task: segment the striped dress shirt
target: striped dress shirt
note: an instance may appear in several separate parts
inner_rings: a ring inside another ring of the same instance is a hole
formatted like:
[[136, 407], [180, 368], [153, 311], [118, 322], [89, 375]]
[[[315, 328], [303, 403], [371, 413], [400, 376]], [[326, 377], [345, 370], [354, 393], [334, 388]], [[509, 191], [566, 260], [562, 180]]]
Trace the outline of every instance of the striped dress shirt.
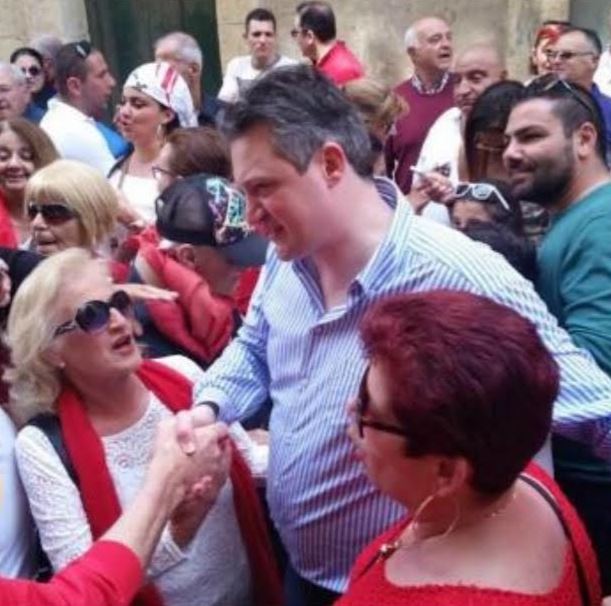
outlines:
[[516, 310], [534, 322], [561, 367], [561, 389], [554, 411], [554, 431], [589, 443], [598, 455], [611, 459], [611, 380], [600, 370], [586, 351], [577, 349], [533, 289], [501, 256], [458, 232], [415, 216], [391, 181], [375, 180], [382, 200], [396, 208], [390, 229], [365, 268], [352, 280], [345, 303], [327, 311], [311, 260], [306, 259], [282, 263], [271, 249], [245, 321], [236, 338], [195, 389], [196, 402], [213, 401], [219, 404], [222, 418], [230, 422], [252, 414], [269, 395], [273, 403], [270, 425], [270, 457], [267, 492], [271, 515], [296, 570], [310, 581], [335, 591], [344, 591], [350, 567], [363, 546], [406, 512], [403, 508], [378, 492], [368, 480], [347, 435], [346, 402], [355, 395], [366, 363], [357, 328], [365, 310], [381, 298], [398, 293], [446, 289], [463, 290], [486, 296]]

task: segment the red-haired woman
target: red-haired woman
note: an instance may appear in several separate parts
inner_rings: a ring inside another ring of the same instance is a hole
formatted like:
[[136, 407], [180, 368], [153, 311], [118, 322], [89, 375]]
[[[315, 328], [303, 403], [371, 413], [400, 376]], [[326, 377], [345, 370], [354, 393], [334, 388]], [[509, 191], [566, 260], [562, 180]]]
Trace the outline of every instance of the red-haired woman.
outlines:
[[531, 50], [530, 61], [530, 72], [535, 77], [547, 74], [552, 71], [549, 59], [547, 53], [556, 42], [561, 34], [570, 27], [570, 23], [565, 21], [555, 21], [551, 20], [544, 22], [542, 26], [538, 29], [535, 35], [535, 40]]
[[371, 480], [384, 492], [406, 506], [412, 515], [387, 531], [364, 550], [352, 571], [349, 589], [337, 606], [384, 604], [454, 606], [526, 605], [573, 606], [601, 603], [596, 560], [582, 523], [556, 485], [543, 471], [527, 464], [542, 446], [550, 429], [552, 409], [558, 388], [558, 369], [533, 326], [517, 313], [485, 298], [462, 292], [438, 291], [398, 296], [379, 303], [365, 318], [361, 330], [369, 365], [356, 403], [351, 406], [355, 417], [350, 431]]

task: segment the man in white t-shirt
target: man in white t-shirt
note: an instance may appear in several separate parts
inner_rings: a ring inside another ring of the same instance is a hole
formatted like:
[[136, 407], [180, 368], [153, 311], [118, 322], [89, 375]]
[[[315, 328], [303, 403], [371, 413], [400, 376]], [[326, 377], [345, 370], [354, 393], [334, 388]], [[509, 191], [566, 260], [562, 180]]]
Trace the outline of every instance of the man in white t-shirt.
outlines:
[[294, 64], [296, 61], [278, 53], [276, 34], [276, 20], [274, 14], [266, 9], [258, 8], [249, 12], [246, 16], [244, 38], [249, 46], [250, 54], [233, 58], [229, 61], [221, 89], [218, 95], [219, 99], [227, 103], [234, 103], [242, 91], [261, 75], [271, 69]]
[[52, 140], [62, 158], [77, 160], [96, 168], [106, 175], [116, 161], [104, 137], [97, 127], [94, 119], [102, 117], [116, 82], [111, 73], [102, 53], [86, 41], [65, 44], [58, 53], [56, 60], [56, 84], [58, 91], [57, 96], [49, 100], [48, 109], [40, 124]]

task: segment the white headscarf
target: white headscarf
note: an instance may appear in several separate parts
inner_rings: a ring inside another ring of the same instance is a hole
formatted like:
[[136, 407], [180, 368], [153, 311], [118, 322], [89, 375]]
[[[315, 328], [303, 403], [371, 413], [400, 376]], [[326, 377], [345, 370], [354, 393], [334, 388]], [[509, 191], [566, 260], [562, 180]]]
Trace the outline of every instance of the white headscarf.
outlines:
[[142, 64], [132, 71], [123, 86], [133, 88], [152, 98], [162, 105], [174, 111], [182, 127], [190, 127], [197, 126], [197, 115], [194, 109], [192, 97], [188, 86], [182, 77], [169, 63], [163, 62]]

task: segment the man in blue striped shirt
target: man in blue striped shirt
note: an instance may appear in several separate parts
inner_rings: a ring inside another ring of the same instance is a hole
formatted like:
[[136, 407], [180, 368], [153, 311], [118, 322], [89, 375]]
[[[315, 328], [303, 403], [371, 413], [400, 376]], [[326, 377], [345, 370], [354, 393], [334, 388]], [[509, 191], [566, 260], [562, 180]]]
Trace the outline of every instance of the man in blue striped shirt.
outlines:
[[277, 70], [257, 82], [226, 114], [224, 127], [230, 141], [235, 181], [247, 194], [249, 221], [273, 243], [242, 329], [195, 390], [195, 400], [203, 405], [197, 414], [207, 415], [218, 407], [222, 419], [230, 422], [251, 415], [269, 395], [273, 403], [270, 425], [270, 457], [267, 492], [271, 515], [290, 557], [286, 601], [293, 606], [301, 604], [328, 604], [345, 588], [349, 568], [364, 545], [405, 512], [373, 488], [361, 467], [346, 434], [346, 401], [355, 396], [365, 365], [357, 328], [365, 310], [379, 298], [398, 293], [446, 288], [466, 290], [486, 296], [515, 309], [532, 320], [562, 369], [562, 389], [555, 408], [555, 431], [588, 443], [601, 457], [611, 458], [611, 382], [587, 353], [576, 348], [528, 283], [497, 254], [452, 230], [417, 217], [391, 181], [372, 178], [370, 146], [366, 130], [354, 110], [331, 83], [304, 66]]

